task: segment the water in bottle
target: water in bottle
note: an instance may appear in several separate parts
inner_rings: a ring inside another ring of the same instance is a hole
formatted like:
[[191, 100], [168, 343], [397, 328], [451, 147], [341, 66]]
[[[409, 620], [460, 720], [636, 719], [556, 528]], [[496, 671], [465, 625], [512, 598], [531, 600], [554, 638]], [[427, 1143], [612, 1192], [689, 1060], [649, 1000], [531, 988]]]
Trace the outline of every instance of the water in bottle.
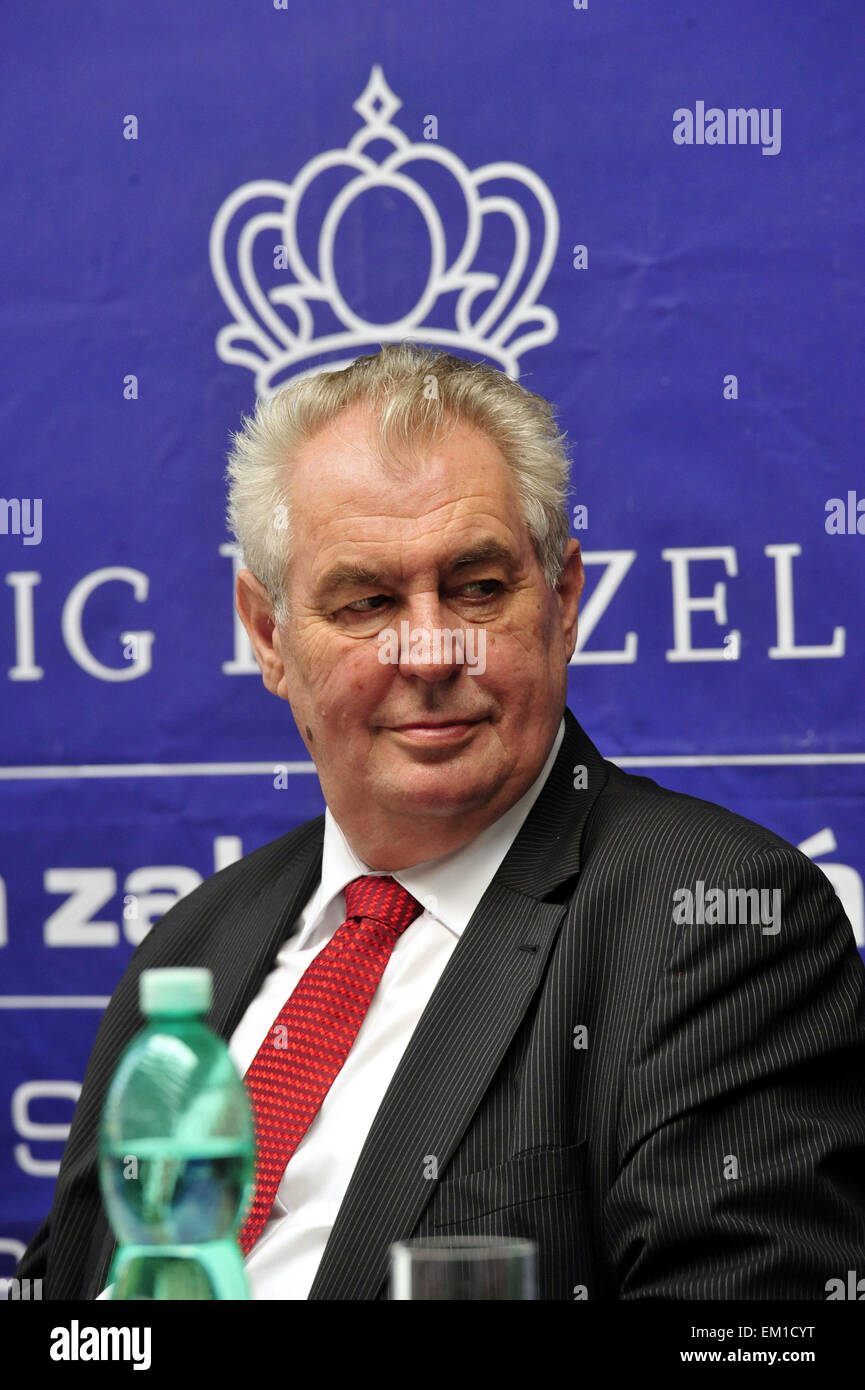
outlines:
[[246, 1299], [250, 1295], [236, 1235], [252, 1199], [255, 1149], [254, 1132], [247, 1094], [223, 1040], [203, 1023], [211, 1004], [212, 976], [207, 969], [176, 968], [143, 971], [139, 983], [140, 1006], [148, 1022], [123, 1053], [105, 1099], [100, 1140], [100, 1180], [105, 1208], [119, 1244], [110, 1270], [114, 1299]]

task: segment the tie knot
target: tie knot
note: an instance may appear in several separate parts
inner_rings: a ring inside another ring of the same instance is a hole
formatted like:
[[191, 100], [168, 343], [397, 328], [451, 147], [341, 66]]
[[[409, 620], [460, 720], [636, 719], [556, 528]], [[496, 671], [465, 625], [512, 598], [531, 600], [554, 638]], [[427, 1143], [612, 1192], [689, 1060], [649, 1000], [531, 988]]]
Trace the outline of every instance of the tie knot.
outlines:
[[401, 885], [390, 876], [368, 875], [356, 879], [345, 886], [346, 918], [371, 919], [383, 924], [400, 934], [424, 910], [422, 905]]

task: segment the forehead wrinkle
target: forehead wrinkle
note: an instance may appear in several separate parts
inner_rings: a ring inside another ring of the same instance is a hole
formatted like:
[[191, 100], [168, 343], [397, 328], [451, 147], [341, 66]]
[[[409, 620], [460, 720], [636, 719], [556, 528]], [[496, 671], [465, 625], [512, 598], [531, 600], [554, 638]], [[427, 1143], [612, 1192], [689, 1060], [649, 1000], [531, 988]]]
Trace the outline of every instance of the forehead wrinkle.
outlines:
[[405, 583], [407, 569], [423, 571], [424, 577], [486, 562], [521, 568], [524, 548], [524, 525], [510, 479], [504, 477], [505, 488], [489, 490], [480, 478], [461, 478], [470, 487], [456, 491], [452, 468], [437, 465], [431, 475], [417, 477], [395, 496], [378, 469], [343, 471], [336, 497], [319, 494], [314, 504], [310, 531], [303, 528], [323, 569], [317, 578], [315, 560], [310, 578], [314, 593], [324, 597], [343, 584], [376, 588]]

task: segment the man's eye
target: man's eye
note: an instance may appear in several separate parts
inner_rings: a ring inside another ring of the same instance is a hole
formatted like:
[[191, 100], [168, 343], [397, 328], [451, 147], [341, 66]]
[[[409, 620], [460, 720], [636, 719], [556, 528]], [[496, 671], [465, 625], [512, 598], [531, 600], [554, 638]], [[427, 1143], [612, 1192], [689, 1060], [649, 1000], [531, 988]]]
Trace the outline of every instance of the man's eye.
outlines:
[[[483, 580], [469, 581], [460, 586], [457, 596], [477, 600], [482, 600], [492, 596], [503, 588], [502, 580], [485, 579]], [[390, 595], [376, 594], [361, 598], [343, 606], [340, 611], [360, 615], [369, 615], [376, 612], [392, 601]]]
[[462, 586], [461, 593], [471, 589], [480, 590], [478, 594], [468, 596], [483, 597], [487, 597], [491, 595], [502, 588], [502, 582], [498, 580], [491, 579], [471, 581]]
[[354, 601], [345, 607], [350, 611], [360, 613], [369, 613], [375, 611], [382, 604], [388, 602], [388, 597], [384, 595], [374, 595]]

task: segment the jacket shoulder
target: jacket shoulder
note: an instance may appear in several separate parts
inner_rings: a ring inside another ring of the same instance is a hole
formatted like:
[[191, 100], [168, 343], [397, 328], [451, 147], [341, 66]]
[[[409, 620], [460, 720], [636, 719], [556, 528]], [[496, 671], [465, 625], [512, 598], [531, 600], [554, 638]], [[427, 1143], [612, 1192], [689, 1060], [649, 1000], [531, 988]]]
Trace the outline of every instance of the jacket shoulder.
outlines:
[[630, 773], [607, 761], [609, 776], [594, 806], [586, 828], [588, 839], [600, 840], [617, 829], [619, 837], [626, 835], [630, 846], [664, 861], [699, 862], [706, 860], [726, 861], [732, 867], [762, 854], [792, 856], [807, 873], [817, 867], [790, 842], [767, 827], [717, 803], [663, 787], [648, 777]]
[[322, 814], [250, 852], [210, 876], [176, 903], [156, 922], [145, 940], [184, 928], [198, 919], [210, 917], [217, 906], [222, 915], [235, 907], [246, 908], [297, 861], [322, 845], [324, 818]]

